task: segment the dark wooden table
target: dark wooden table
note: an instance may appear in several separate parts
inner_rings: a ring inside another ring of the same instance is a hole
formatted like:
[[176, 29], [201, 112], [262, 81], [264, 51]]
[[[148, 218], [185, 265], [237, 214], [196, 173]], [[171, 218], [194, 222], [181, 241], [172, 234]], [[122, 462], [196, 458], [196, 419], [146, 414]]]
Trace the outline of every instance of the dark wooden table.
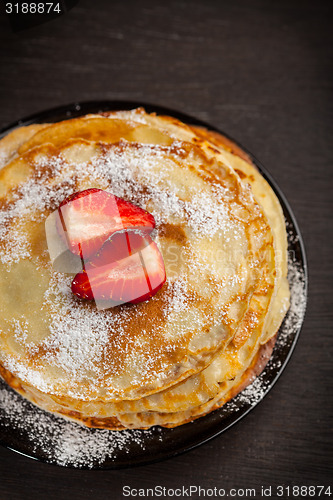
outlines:
[[80, 471], [42, 464], [0, 448], [0, 500], [43, 499], [121, 499], [124, 484], [138, 489], [156, 486], [177, 487], [196, 485], [207, 488], [256, 488], [259, 499], [261, 486], [292, 485], [329, 485], [332, 477], [332, 246], [332, 113], [331, 78], [332, 46], [330, 1], [281, 0], [277, 2], [262, 0], [212, 1], [106, 0], [97, 2], [81, 0], [76, 7], [60, 18], [25, 31], [13, 33], [6, 18], [0, 17], [0, 127], [34, 112], [75, 101], [100, 99], [145, 101], [171, 107], [208, 121], [236, 138], [258, 157], [273, 175], [289, 200], [303, 233], [309, 262], [310, 290], [306, 319], [298, 344], [290, 362], [278, 383], [264, 400], [243, 420], [221, 436], [194, 450], [176, 458], [152, 465], [119, 471]]

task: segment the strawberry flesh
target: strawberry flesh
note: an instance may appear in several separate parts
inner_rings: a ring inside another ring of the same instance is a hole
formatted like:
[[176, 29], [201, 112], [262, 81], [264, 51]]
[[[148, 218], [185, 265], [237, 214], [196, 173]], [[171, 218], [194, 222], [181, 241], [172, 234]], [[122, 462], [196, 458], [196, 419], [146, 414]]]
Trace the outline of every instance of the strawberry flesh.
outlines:
[[105, 241], [115, 233], [124, 229], [137, 229], [148, 235], [154, 229], [155, 225], [154, 217], [148, 212], [133, 204], [105, 191], [99, 189], [93, 188], [72, 195], [62, 202], [58, 209], [59, 217], [58, 216], [57, 228], [59, 235], [73, 254], [78, 255], [84, 260], [89, 259], [101, 248]]
[[137, 303], [150, 299], [163, 285], [166, 280], [163, 258], [156, 244], [148, 234], [143, 236], [132, 231], [116, 234], [106, 242], [100, 251], [86, 266], [85, 270], [77, 274], [72, 283], [72, 291], [79, 299], [94, 300], [99, 308], [104, 308], [128, 302]]
[[107, 240], [99, 251], [85, 264], [86, 271], [96, 268], [107, 266], [117, 261], [120, 261], [134, 254], [148, 245], [149, 245], [152, 240], [150, 236], [134, 231], [130, 230], [115, 233], [111, 238]]

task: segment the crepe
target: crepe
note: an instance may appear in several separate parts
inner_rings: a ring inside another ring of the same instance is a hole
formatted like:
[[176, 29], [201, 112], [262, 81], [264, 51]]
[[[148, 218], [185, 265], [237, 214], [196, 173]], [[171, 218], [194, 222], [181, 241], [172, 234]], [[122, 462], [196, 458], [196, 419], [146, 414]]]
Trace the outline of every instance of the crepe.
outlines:
[[[286, 238], [282, 212], [278, 201], [270, 187], [253, 166], [233, 153], [223, 139], [207, 131], [192, 128], [172, 118], [150, 115], [141, 110], [92, 115], [44, 127], [15, 147], [0, 175], [0, 189], [4, 235], [1, 240], [0, 292], [3, 299], [0, 308], [0, 361], [2, 375], [12, 387], [39, 406], [87, 425], [108, 428], [144, 428], [154, 425], [179, 425], [216, 408], [233, 395], [257, 360], [261, 345], [274, 336], [288, 307], [289, 293], [286, 278]], [[46, 244], [44, 225], [45, 219], [67, 195], [90, 187], [106, 189], [150, 211], [157, 221], [156, 239], [164, 259], [167, 275], [166, 285], [149, 301], [136, 306], [126, 305], [105, 311], [96, 311], [93, 304], [78, 303], [69, 291], [70, 277], [52, 270]], [[29, 283], [29, 301], [24, 283]]]

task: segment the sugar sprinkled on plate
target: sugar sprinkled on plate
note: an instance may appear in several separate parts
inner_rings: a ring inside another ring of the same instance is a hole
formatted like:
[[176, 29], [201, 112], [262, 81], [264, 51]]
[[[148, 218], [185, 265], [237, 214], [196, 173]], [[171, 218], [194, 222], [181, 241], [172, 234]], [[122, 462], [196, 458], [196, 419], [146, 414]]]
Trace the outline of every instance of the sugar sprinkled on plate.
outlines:
[[112, 431], [86, 428], [50, 414], [36, 407], [7, 387], [5, 383], [0, 379], [0, 416], [1, 430], [6, 432], [6, 428], [12, 428], [21, 433], [29, 444], [33, 454], [42, 456], [45, 461], [63, 466], [70, 466], [78, 468], [93, 468], [102, 464], [107, 460], [112, 461], [116, 460], [119, 452], [128, 452], [134, 447], [140, 450], [145, 450], [149, 440], [158, 433], [158, 429], [142, 431], [136, 430]]

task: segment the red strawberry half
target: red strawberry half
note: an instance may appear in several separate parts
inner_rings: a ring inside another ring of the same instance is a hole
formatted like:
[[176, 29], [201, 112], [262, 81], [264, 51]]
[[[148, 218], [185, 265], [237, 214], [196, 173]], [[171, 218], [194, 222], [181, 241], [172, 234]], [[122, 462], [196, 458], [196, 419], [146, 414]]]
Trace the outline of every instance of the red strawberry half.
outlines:
[[62, 202], [58, 209], [57, 228], [59, 234], [73, 254], [80, 255], [82, 259], [87, 260], [98, 251], [109, 237], [116, 232], [125, 229], [134, 228], [148, 234], [155, 228], [155, 221], [153, 216], [148, 212], [110, 193], [99, 189], [94, 188], [79, 192], [74, 194]]
[[72, 284], [72, 292], [81, 299], [94, 300], [99, 308], [105, 308], [110, 306], [129, 302], [136, 303], [147, 300], [153, 296], [164, 284], [166, 277], [163, 258], [156, 244], [149, 235], [144, 236], [129, 231], [124, 233], [117, 234], [104, 244], [101, 250], [87, 265], [85, 271], [78, 273], [75, 277]]
[[101, 249], [85, 264], [85, 270], [89, 271], [93, 269], [107, 266], [114, 263], [116, 261], [120, 261], [134, 254], [149, 245], [152, 241], [151, 237], [149, 235], [145, 235], [140, 232], [131, 230], [129, 231], [116, 232], [109, 240], [105, 242]]

